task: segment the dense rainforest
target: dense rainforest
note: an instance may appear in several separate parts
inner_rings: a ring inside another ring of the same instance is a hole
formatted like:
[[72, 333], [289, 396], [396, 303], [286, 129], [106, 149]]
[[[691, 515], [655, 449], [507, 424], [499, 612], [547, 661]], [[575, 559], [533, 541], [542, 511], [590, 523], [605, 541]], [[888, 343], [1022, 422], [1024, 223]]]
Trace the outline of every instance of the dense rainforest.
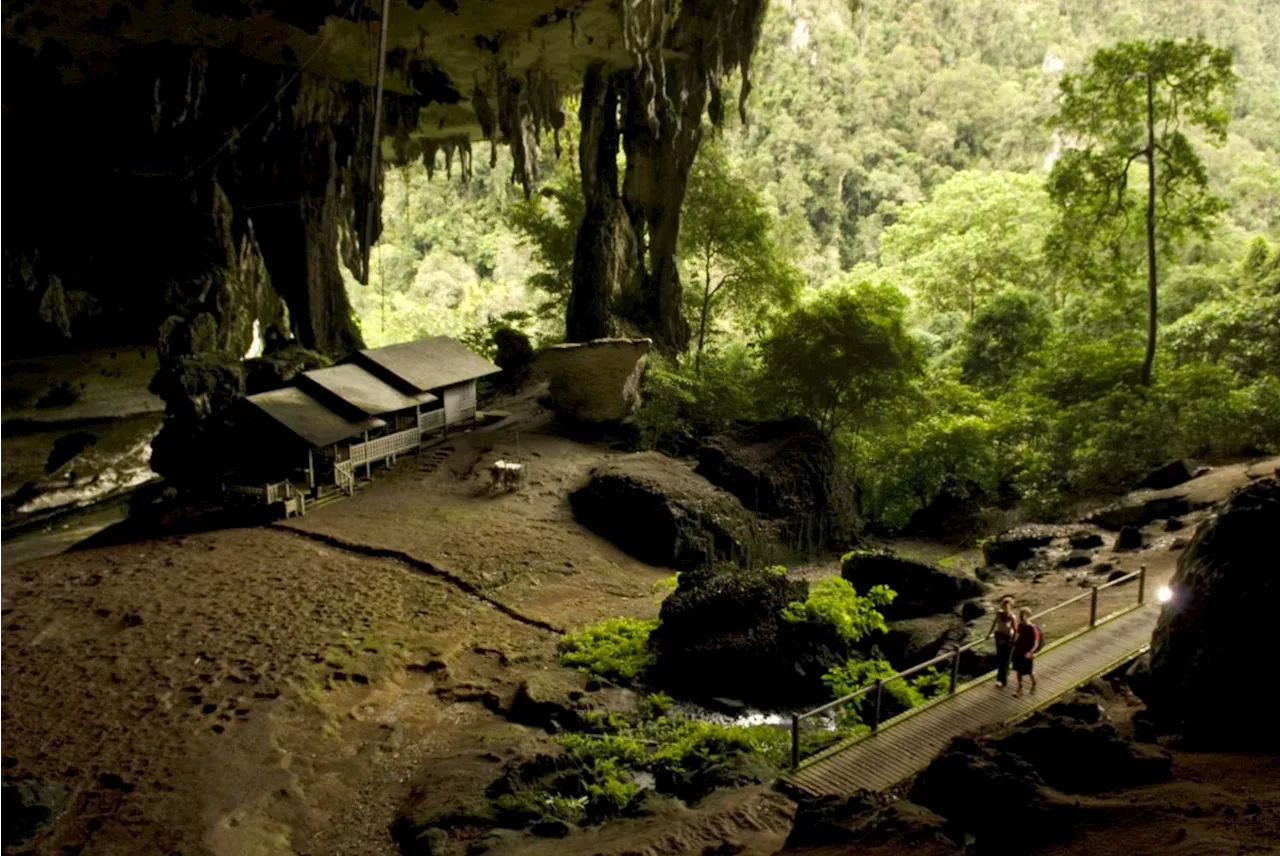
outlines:
[[[1280, 448], [1280, 22], [1265, 2], [1206, 2], [917, 0], [877, 3], [792, 0], [771, 3], [757, 55], [747, 125], [733, 117], [703, 140], [684, 203], [680, 255], [691, 349], [650, 364], [645, 407], [635, 418], [639, 444], [679, 453], [698, 436], [739, 418], [802, 414], [812, 418], [839, 447], [866, 517], [887, 530], [942, 526], [982, 505], [1021, 505], [1041, 517], [1064, 513], [1073, 497], [1112, 491], [1172, 456], [1226, 457]], [[385, 182], [383, 238], [373, 251], [369, 286], [347, 283], [363, 335], [373, 345], [447, 332], [483, 349], [498, 326], [514, 326], [543, 344], [563, 338], [575, 231], [583, 209], [575, 156], [576, 122], [571, 116], [556, 145], [543, 146], [540, 186], [525, 200], [505, 149], [476, 156], [467, 182], [444, 150], [432, 161], [389, 170]], [[1169, 93], [1157, 88], [1151, 150], [1158, 152], [1148, 236], [1146, 124], [1140, 88], [1130, 103], [1106, 93], [1158, 68]]]

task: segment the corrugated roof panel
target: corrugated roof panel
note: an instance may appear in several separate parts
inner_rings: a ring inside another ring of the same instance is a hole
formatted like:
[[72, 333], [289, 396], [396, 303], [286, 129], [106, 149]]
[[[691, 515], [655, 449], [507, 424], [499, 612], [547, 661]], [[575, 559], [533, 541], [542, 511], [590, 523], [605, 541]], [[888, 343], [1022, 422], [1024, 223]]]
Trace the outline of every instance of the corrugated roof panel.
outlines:
[[499, 368], [449, 337], [439, 336], [432, 338], [360, 351], [357, 358], [366, 364], [390, 373], [401, 379], [410, 386], [420, 391], [438, 389], [500, 372]]
[[388, 384], [356, 363], [346, 363], [303, 373], [304, 383], [312, 383], [350, 405], [358, 411], [373, 416], [413, 408], [422, 401], [421, 396], [408, 396]]
[[287, 387], [250, 396], [246, 400], [279, 423], [296, 436], [315, 447], [325, 446], [344, 440], [360, 436], [364, 431], [385, 426], [385, 421], [374, 417], [357, 422], [350, 421], [326, 407], [297, 387]]

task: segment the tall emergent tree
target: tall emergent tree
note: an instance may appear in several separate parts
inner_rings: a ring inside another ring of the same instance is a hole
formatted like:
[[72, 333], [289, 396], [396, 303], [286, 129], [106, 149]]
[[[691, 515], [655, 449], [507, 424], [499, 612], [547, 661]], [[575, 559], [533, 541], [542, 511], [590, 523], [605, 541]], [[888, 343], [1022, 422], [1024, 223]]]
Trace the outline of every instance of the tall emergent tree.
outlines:
[[723, 146], [717, 139], [704, 141], [692, 169], [683, 209], [680, 248], [685, 273], [687, 314], [697, 321], [695, 367], [700, 375], [703, 352], [714, 327], [714, 319], [726, 310], [734, 311], [744, 323], [751, 323], [768, 311], [789, 308], [803, 284], [803, 275], [791, 264], [771, 235], [772, 218], [761, 197], [733, 173]]
[[1224, 204], [1209, 192], [1207, 171], [1183, 129], [1196, 127], [1212, 145], [1225, 142], [1229, 115], [1223, 104], [1236, 85], [1231, 52], [1198, 39], [1187, 41], [1126, 42], [1096, 51], [1083, 73], [1063, 75], [1057, 113], [1050, 122], [1070, 147], [1054, 165], [1049, 180], [1050, 194], [1064, 212], [1056, 243], [1058, 251], [1102, 238], [1110, 241], [1116, 258], [1138, 199], [1128, 192], [1129, 169], [1141, 158], [1147, 166], [1147, 190], [1145, 204], [1148, 317], [1146, 350], [1140, 381], [1149, 385], [1156, 346], [1157, 306], [1157, 235], [1166, 247], [1178, 243], [1189, 231], [1204, 234]]

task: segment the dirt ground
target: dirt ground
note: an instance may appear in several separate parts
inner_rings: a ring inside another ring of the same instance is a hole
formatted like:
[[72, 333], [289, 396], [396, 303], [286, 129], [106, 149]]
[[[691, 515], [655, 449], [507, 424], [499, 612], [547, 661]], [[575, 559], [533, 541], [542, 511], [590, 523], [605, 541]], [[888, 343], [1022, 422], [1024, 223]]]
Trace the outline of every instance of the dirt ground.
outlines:
[[[219, 531], [81, 551], [3, 566], [3, 769], [6, 780], [38, 777], [62, 796], [54, 820], [19, 852], [105, 854], [338, 854], [386, 856], [397, 852], [387, 830], [412, 789], [443, 809], [474, 802], [506, 761], [548, 747], [545, 732], [512, 723], [497, 709], [533, 671], [554, 668], [558, 631], [617, 615], [656, 616], [667, 570], [638, 563], [576, 523], [565, 499], [595, 465], [623, 453], [557, 436], [529, 395], [501, 404], [515, 414], [504, 423], [449, 439], [443, 464], [431, 471], [424, 456], [403, 458], [358, 495], [278, 525]], [[698, 853], [727, 841], [754, 855], [776, 852], [788, 831], [794, 805], [765, 786], [715, 795], [692, 809], [674, 803], [654, 816], [622, 821], [547, 842], [512, 833], [490, 853]], [[528, 464], [529, 485], [515, 494], [491, 491], [486, 466], [499, 457]], [[1171, 571], [1176, 554], [1154, 545], [1117, 566], [1146, 561], [1154, 579]], [[1044, 581], [1017, 591], [1020, 598], [1049, 600], [1079, 584]]]

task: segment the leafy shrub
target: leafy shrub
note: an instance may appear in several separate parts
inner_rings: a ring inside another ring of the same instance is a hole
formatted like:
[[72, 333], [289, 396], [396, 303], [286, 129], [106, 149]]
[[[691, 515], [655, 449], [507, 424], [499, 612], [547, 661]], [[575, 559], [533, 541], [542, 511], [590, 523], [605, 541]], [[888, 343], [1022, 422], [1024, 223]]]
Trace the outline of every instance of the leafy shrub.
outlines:
[[658, 626], [658, 621], [619, 617], [605, 620], [564, 636], [559, 645], [559, 657], [561, 664], [601, 677], [626, 681], [632, 681], [654, 662], [654, 657], [648, 647], [649, 634]]
[[884, 618], [878, 609], [891, 603], [896, 596], [895, 592], [883, 585], [873, 586], [865, 596], [859, 596], [853, 586], [841, 577], [827, 577], [813, 584], [805, 601], [793, 601], [784, 608], [781, 616], [788, 622], [810, 622], [830, 626], [843, 638], [849, 641], [857, 641], [876, 631], [883, 632], [887, 629]]
[[738, 345], [703, 354], [701, 372], [696, 371], [690, 360], [678, 366], [655, 359], [650, 362], [644, 376], [643, 403], [632, 418], [642, 448], [657, 449], [676, 454], [687, 453], [699, 437], [723, 430], [734, 420], [752, 418], [760, 414], [758, 396], [760, 365], [753, 351], [745, 346]]
[[[917, 706], [949, 690], [949, 676], [932, 668], [911, 679], [892, 681], [884, 684], [880, 715], [881, 721]], [[822, 680], [831, 690], [834, 697], [839, 698], [857, 691], [872, 684], [877, 680], [885, 680], [896, 674], [896, 669], [883, 659], [848, 660], [843, 666], [834, 667], [823, 676]], [[869, 692], [845, 704], [837, 714], [837, 726], [843, 729], [856, 729], [869, 721], [874, 711], [874, 693]]]

